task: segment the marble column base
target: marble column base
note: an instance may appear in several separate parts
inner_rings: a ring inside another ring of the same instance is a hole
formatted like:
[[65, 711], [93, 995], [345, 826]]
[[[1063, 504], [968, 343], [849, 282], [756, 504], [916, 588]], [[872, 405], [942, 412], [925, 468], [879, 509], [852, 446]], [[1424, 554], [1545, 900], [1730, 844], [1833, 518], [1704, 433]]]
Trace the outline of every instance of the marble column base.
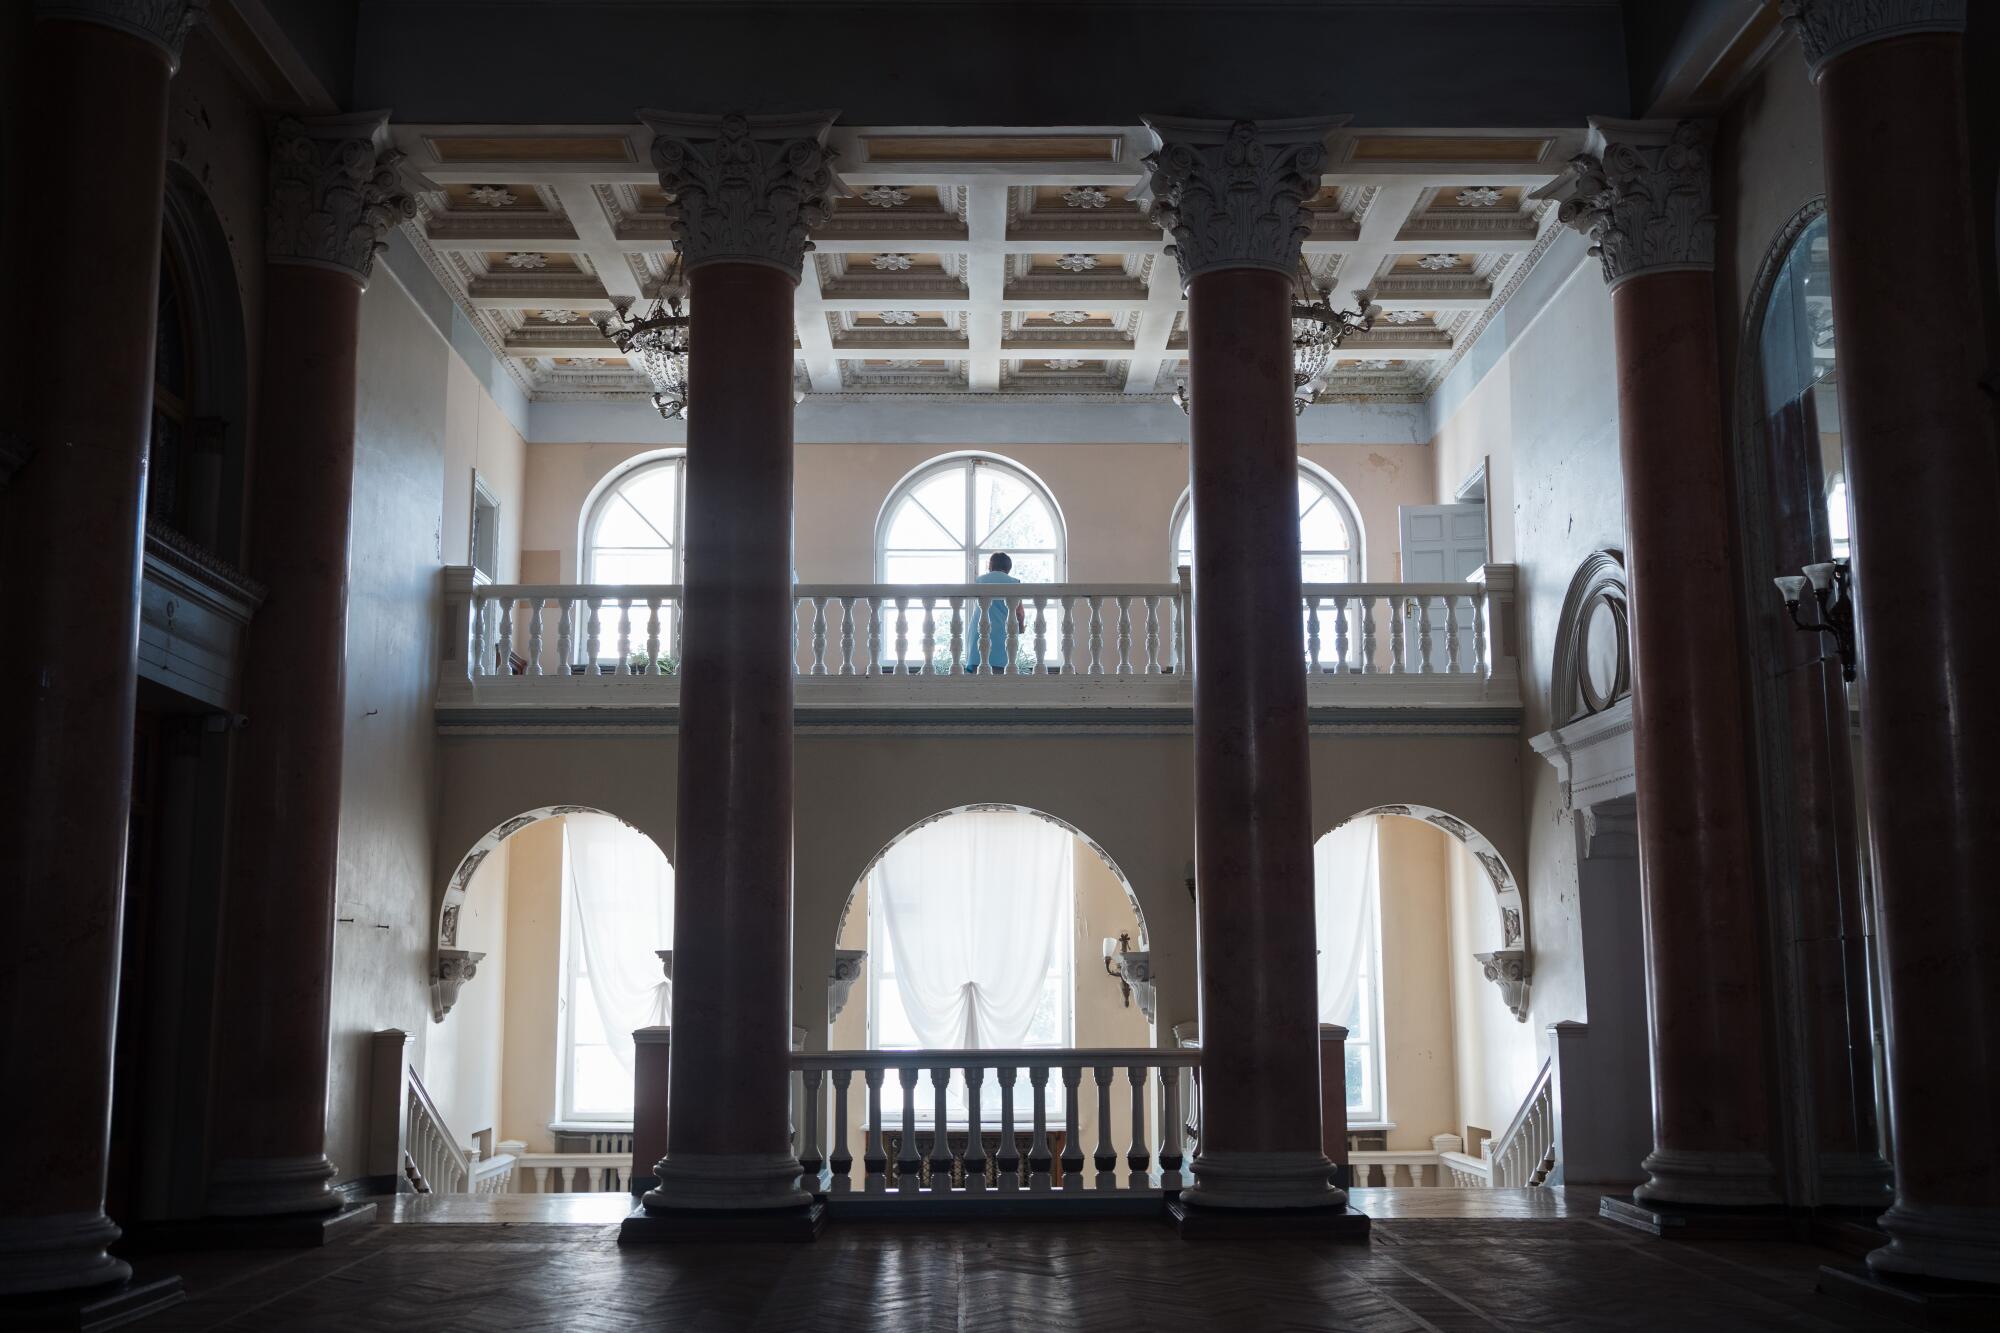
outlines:
[[338, 1211], [344, 1202], [331, 1188], [335, 1169], [323, 1153], [303, 1157], [226, 1159], [211, 1169], [207, 1205], [210, 1214], [226, 1217], [265, 1216]]
[[1633, 1198], [1642, 1205], [1675, 1204], [1711, 1207], [1767, 1208], [1783, 1206], [1774, 1168], [1767, 1155], [1755, 1152], [1713, 1152], [1673, 1149], [1655, 1149], [1640, 1165], [1650, 1178], [1634, 1190]]
[[1816, 1159], [1819, 1204], [1826, 1207], [1884, 1209], [1893, 1203], [1893, 1172], [1888, 1162], [1878, 1154], [1822, 1153]]
[[1180, 1194], [1183, 1201], [1202, 1207], [1264, 1210], [1330, 1208], [1345, 1206], [1347, 1194], [1332, 1184], [1333, 1165], [1323, 1152], [1199, 1152], [1191, 1167], [1197, 1183]]
[[100, 1210], [39, 1217], [0, 1219], [0, 1296], [62, 1291], [123, 1282], [131, 1277], [130, 1265], [108, 1253], [108, 1246], [120, 1237], [120, 1229]]
[[2000, 1288], [2000, 1205], [1972, 1207], [1897, 1204], [1882, 1215], [1877, 1224], [1890, 1238], [1889, 1244], [1866, 1255], [1866, 1264], [1871, 1272], [1887, 1278], [1916, 1277], [1985, 1284]]
[[765, 1154], [671, 1154], [657, 1165], [658, 1184], [642, 1197], [646, 1211], [701, 1210], [720, 1212], [746, 1212], [806, 1207], [814, 1202], [812, 1195], [800, 1186], [802, 1171], [799, 1161], [788, 1153]]
[[186, 1295], [181, 1277], [168, 1276], [125, 1280], [108, 1285], [19, 1296], [0, 1296], [0, 1330], [20, 1330], [42, 1333], [59, 1328], [86, 1333], [125, 1327], [185, 1301]]

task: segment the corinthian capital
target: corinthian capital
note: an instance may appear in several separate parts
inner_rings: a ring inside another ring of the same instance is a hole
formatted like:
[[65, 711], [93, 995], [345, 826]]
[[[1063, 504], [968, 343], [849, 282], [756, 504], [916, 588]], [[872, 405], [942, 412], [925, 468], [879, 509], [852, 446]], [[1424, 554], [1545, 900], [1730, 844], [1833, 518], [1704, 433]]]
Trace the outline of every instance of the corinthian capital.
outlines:
[[168, 55], [170, 71], [177, 72], [186, 37], [207, 12], [209, 0], [35, 0], [36, 16], [94, 23], [131, 34], [160, 47]]
[[1532, 197], [1559, 201], [1558, 221], [1590, 237], [1590, 253], [1600, 258], [1607, 283], [1614, 287], [1625, 279], [1649, 272], [1714, 268], [1715, 216], [1712, 204], [1711, 153], [1712, 127], [1705, 122], [1633, 122], [1592, 118], [1591, 151], [1573, 158], [1564, 176], [1535, 191]]
[[388, 229], [415, 214], [414, 201], [401, 191], [395, 168], [402, 155], [389, 146], [386, 111], [308, 120], [288, 116], [276, 118], [271, 131], [270, 198], [267, 206], [266, 261], [332, 267], [356, 276], [365, 286], [376, 253], [385, 248]]
[[1346, 120], [1318, 118], [1269, 122], [1192, 120], [1154, 116], [1143, 118], [1159, 145], [1145, 160], [1156, 221], [1171, 235], [1184, 284], [1201, 273], [1224, 268], [1259, 267], [1294, 274], [1311, 222], [1304, 204], [1317, 193], [1326, 156], [1325, 137]]
[[1964, 32], [1967, 21], [1968, 0], [1784, 0], [1781, 8], [1786, 26], [1800, 39], [1813, 80], [1817, 81], [1829, 61], [1848, 50], [1879, 40], [1918, 33]]
[[800, 277], [811, 228], [827, 220], [835, 184], [825, 137], [836, 111], [792, 116], [694, 116], [642, 110], [639, 117], [656, 133], [651, 152], [662, 189], [675, 206], [673, 229], [687, 269], [718, 261], [762, 263], [783, 270], [796, 282]]

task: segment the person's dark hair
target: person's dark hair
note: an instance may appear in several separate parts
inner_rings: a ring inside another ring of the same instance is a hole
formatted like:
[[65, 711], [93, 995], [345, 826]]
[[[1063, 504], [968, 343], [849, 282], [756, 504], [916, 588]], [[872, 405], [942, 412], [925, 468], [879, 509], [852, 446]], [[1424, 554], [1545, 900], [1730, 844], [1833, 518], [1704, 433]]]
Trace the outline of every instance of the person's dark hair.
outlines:
[[1013, 564], [1010, 556], [1004, 552], [994, 552], [989, 559], [989, 570], [1003, 573], [1010, 572]]

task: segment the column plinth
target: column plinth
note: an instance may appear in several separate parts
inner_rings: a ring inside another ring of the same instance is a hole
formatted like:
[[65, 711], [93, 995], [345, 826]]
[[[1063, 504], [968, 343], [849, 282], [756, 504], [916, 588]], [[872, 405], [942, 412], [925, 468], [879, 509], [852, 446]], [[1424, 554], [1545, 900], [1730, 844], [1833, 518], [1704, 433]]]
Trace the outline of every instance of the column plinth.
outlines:
[[0, 561], [9, 572], [11, 598], [0, 675], [0, 835], [7, 867], [0, 895], [0, 1079], [13, 1092], [0, 1102], [0, 1136], [24, 1152], [0, 1180], [0, 1297], [92, 1287], [128, 1278], [129, 1267], [105, 1249], [120, 1233], [104, 1212], [122, 912], [132, 777], [143, 521], [161, 238], [169, 78], [189, 16], [187, 5], [154, 5], [157, 32], [107, 13], [39, 11], [9, 104], [20, 182], [33, 182], [37, 201], [94, 199], [84, 210], [30, 203], [24, 184], [15, 199], [23, 271], [9, 293], [89, 354], [34, 358], [3, 391], [8, 419], [19, 423], [21, 463], [0, 488]]
[[1315, 915], [1298, 534], [1297, 462], [1290, 305], [1306, 220], [1302, 204], [1317, 188], [1329, 122], [1199, 123], [1148, 118], [1162, 145], [1149, 159], [1160, 219], [1174, 239], [1189, 301], [1194, 606], [1194, 705], [1200, 1016], [1203, 1045], [1201, 1136], [1186, 1204], [1221, 1209], [1334, 1209], [1345, 1203], [1322, 1143]]
[[[2000, 1071], [1966, 1034], [1989, 1033], [2000, 1014], [2000, 975], [1988, 955], [2000, 928], [1992, 868], [2000, 854], [1999, 699], [1982, 678], [2000, 652], [2000, 626], [1977, 610], [1991, 545], [1986, 500], [2000, 485], [1994, 400], [1981, 386], [1988, 346], [1978, 291], [1965, 267], [1977, 244], [1966, 126], [1963, 0], [1911, 0], [1866, 5], [1809, 0], [1787, 5], [1818, 83], [1827, 176], [1829, 243], [1844, 452], [1852, 513], [1865, 784], [1884, 985], [1895, 1202], [1879, 1222], [1891, 1242], [1867, 1257], [1880, 1274], [2000, 1285], [2000, 1152], [1986, 1126], [2000, 1093]], [[1885, 160], [1924, 207], [1906, 215], [1890, 209], [1868, 177]]]
[[244, 717], [233, 766], [208, 1211], [224, 1217], [330, 1212], [342, 1207], [324, 1145], [341, 789], [348, 568], [361, 296], [380, 238], [409, 205], [396, 191], [383, 116], [304, 123], [282, 119], [274, 129], [267, 243], [266, 318], [247, 565], [269, 590], [248, 640], [241, 687]]

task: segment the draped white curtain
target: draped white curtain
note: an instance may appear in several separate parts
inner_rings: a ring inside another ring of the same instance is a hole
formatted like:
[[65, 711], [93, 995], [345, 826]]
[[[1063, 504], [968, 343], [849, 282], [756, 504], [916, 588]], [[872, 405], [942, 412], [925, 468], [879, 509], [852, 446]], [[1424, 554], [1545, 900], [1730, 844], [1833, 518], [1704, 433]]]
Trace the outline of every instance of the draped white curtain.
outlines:
[[1008, 1049], [1025, 1044], [1049, 971], [1069, 927], [1073, 839], [1066, 830], [1039, 817], [1021, 812], [974, 811], [948, 816], [911, 833], [887, 851], [874, 872], [874, 891], [894, 956], [896, 985], [905, 1011], [922, 1049]]
[[1349, 822], [1320, 839], [1314, 849], [1316, 924], [1320, 1021], [1348, 1026], [1353, 1022], [1358, 985], [1364, 959], [1376, 936], [1374, 887], [1378, 878], [1377, 818], [1369, 817]]
[[576, 942], [581, 949], [589, 987], [611, 1052], [625, 1071], [633, 1069], [633, 1029], [669, 1022], [668, 989], [656, 950], [672, 948], [673, 872], [670, 864], [652, 841], [613, 817], [597, 814], [565, 815], [564, 886], [575, 914]]

